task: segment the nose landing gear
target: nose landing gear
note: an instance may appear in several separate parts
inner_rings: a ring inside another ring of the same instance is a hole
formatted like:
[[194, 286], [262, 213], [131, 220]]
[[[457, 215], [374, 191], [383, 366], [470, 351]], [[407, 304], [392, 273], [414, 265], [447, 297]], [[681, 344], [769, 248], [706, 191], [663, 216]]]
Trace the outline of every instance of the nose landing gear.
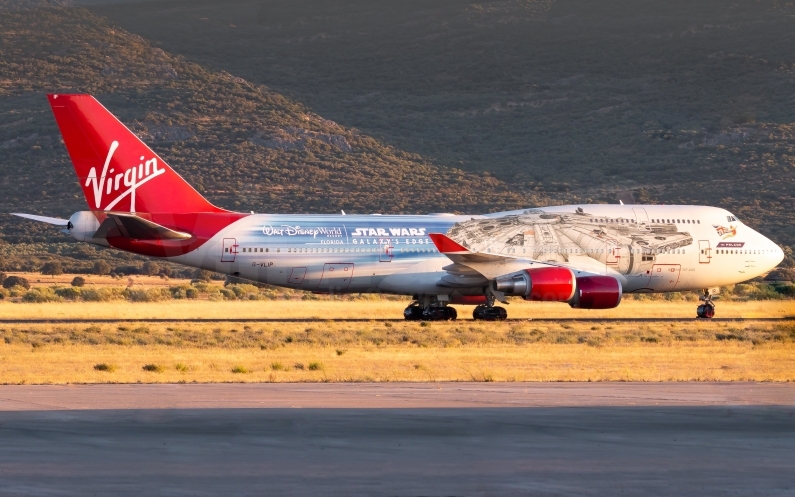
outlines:
[[699, 298], [703, 303], [697, 307], [697, 317], [701, 319], [709, 319], [714, 317], [715, 311], [715, 305], [711, 295], [708, 289], [704, 289], [704, 294]]

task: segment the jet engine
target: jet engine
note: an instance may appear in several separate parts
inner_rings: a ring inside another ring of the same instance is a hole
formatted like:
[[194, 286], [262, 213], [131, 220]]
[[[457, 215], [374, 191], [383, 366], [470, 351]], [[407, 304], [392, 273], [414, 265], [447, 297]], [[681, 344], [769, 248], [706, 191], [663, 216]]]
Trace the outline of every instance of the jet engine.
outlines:
[[84, 242], [94, 242], [93, 237], [94, 233], [98, 230], [100, 224], [95, 215], [89, 211], [80, 211], [75, 213], [70, 217], [68, 226], [69, 232], [76, 240]]
[[575, 296], [576, 280], [571, 270], [561, 267], [545, 267], [529, 269], [495, 279], [492, 283], [492, 289], [510, 296], [520, 296], [526, 300], [537, 301], [548, 301], [565, 302], [570, 300]]
[[576, 291], [569, 303], [572, 308], [593, 309], [604, 309], [615, 308], [620, 304], [622, 297], [622, 286], [619, 280], [610, 276], [587, 276], [576, 279]]

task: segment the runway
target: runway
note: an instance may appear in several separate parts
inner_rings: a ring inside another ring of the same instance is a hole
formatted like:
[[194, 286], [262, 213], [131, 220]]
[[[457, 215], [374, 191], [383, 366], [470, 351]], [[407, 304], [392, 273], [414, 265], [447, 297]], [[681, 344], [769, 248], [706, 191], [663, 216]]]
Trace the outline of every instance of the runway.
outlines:
[[710, 383], [481, 383], [393, 384], [284, 384], [0, 386], [0, 493], [4, 495], [373, 495], [384, 496], [669, 495], [791, 495], [795, 490], [795, 384]]

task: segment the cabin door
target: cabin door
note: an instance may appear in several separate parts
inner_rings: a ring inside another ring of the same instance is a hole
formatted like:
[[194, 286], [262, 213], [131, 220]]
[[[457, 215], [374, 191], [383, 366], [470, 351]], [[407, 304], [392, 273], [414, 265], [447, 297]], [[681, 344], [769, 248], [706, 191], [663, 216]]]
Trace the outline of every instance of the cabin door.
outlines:
[[238, 245], [235, 238], [224, 238], [223, 241], [222, 247], [221, 262], [235, 262], [235, 257], [238, 252]]
[[379, 262], [391, 262], [394, 256], [393, 251], [393, 247], [390, 239], [380, 239], [379, 244]]
[[712, 257], [710, 244], [709, 240], [699, 240], [699, 263], [704, 264], [709, 264]]

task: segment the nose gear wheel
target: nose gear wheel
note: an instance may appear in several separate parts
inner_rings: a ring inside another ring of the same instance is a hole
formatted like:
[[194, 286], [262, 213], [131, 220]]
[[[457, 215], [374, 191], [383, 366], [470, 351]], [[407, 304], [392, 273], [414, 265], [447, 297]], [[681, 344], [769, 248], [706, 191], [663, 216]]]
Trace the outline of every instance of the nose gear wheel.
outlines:
[[715, 305], [710, 294], [708, 288], [703, 291], [704, 295], [700, 297], [700, 300], [704, 302], [697, 307], [697, 318], [702, 319], [709, 319], [714, 317], [715, 313]]

